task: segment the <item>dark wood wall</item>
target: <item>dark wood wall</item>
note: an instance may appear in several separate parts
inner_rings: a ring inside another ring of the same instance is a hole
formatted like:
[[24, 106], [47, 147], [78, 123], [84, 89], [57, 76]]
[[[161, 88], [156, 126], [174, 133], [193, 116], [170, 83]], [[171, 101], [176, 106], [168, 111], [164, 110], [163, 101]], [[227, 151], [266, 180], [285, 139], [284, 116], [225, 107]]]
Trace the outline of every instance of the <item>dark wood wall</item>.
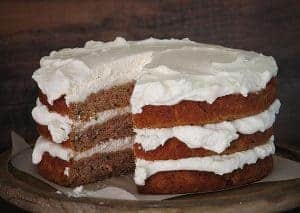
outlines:
[[0, 92], [0, 129], [1, 135], [0, 150], [9, 145], [10, 141], [9, 133], [13, 128], [31, 142], [36, 135], [30, 113], [35, 101], [37, 89], [31, 78], [32, 72], [39, 67], [39, 59], [51, 50], [67, 47], [82, 46], [86, 40], [111, 40], [118, 36], [122, 36], [128, 39], [143, 39], [148, 37], [167, 38], [171, 37], [180, 38], [186, 37], [201, 42], [214, 43], [236, 48], [255, 50], [275, 57], [280, 67], [279, 77], [280, 81], [279, 94], [283, 103], [280, 116], [276, 126], [278, 138], [277, 142], [284, 145], [288, 144], [300, 149], [300, 130], [297, 129], [300, 125], [300, 80], [300, 1], [282, 0], [275, 1], [267, 0], [231, 0], [223, 1], [209, 0], [205, 1], [197, 0], [175, 0], [171, 1], [153, 0], [134, 0], [118, 1], [114, 0], [100, 1], [95, 0], [79, 1], [72, 0], [66, 1], [53, 0], [49, 1], [20, 0], [0, 1], [0, 69], [1, 73]]

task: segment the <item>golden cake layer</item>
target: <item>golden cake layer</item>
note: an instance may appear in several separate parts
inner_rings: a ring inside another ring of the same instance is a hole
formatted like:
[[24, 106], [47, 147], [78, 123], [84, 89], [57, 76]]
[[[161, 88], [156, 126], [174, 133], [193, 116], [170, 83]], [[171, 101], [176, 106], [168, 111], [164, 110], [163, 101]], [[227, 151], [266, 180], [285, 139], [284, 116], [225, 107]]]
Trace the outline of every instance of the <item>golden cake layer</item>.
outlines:
[[133, 115], [134, 127], [137, 128], [165, 128], [184, 125], [202, 125], [210, 123], [216, 123], [224, 121], [228, 121], [237, 119], [257, 114], [267, 109], [276, 99], [276, 88], [277, 82], [275, 77], [267, 84], [266, 88], [256, 93], [250, 93], [246, 98], [240, 94], [229, 95], [218, 98], [211, 104], [206, 102], [188, 101], [182, 101], [176, 105], [166, 106], [158, 106], [148, 105], [143, 107], [142, 113]]
[[169, 194], [201, 192], [208, 192], [215, 191], [223, 189], [227, 189], [247, 184], [261, 179], [266, 176], [272, 171], [273, 165], [273, 160], [271, 155], [266, 158], [259, 160], [255, 164], [245, 165], [243, 169], [238, 169], [230, 173], [222, 175], [218, 175], [214, 173], [210, 172], [198, 171], [171, 171], [159, 172], [149, 177], [146, 181], [144, 186], [138, 186], [138, 190], [140, 193], [153, 194]]

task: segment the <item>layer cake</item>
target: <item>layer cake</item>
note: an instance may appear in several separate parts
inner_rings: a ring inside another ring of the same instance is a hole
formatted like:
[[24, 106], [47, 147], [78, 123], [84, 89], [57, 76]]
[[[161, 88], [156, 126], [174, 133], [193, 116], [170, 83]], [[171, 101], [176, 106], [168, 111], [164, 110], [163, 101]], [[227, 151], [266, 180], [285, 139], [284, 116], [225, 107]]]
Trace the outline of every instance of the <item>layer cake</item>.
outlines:
[[83, 48], [65, 49], [51, 52], [49, 56], [43, 57], [40, 63], [41, 67], [33, 73], [33, 78], [37, 83], [40, 91], [36, 106], [32, 112], [40, 136], [37, 140], [33, 153], [33, 163], [38, 165], [39, 172], [46, 178], [61, 185], [75, 186], [92, 182], [113, 176], [134, 173], [134, 180], [140, 193], [158, 194], [212, 191], [245, 184], [258, 180], [269, 174], [272, 169], [272, 155], [275, 151], [274, 144], [273, 127], [280, 105], [276, 92], [277, 65], [273, 57], [267, 56], [250, 51], [232, 49], [214, 45], [202, 44], [185, 39], [181, 40], [173, 39], [160, 40], [152, 38], [140, 41], [127, 41], [121, 37], [111, 42], [88, 41]]

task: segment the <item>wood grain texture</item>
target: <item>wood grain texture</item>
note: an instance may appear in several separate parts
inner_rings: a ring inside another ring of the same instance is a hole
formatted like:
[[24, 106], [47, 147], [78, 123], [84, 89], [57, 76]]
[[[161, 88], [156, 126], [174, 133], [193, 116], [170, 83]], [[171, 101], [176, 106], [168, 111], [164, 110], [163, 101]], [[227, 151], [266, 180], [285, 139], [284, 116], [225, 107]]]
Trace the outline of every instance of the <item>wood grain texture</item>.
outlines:
[[280, 66], [279, 79], [279, 96], [283, 103], [279, 120], [276, 124], [278, 143], [300, 149], [299, 141], [300, 135], [297, 126], [300, 120], [298, 91], [300, 91], [300, 62], [298, 58], [300, 54], [300, 2], [296, 0], [270, 0], [266, 1], [254, 0], [203, 1], [193, 0], [156, 0], [98, 1], [94, 0], [80, 1], [73, 0], [65, 1], [3, 0], [0, 4], [0, 69], [1, 73], [0, 84], [0, 130], [3, 134], [0, 150], [8, 146], [10, 129], [14, 129], [31, 141], [36, 136], [29, 110], [33, 107], [37, 93], [37, 87], [31, 79], [32, 72], [39, 67], [39, 59], [53, 50], [68, 47], [82, 46], [86, 40], [111, 40], [118, 36], [122, 36], [128, 39], [141, 39], [149, 37], [166, 38], [172, 37], [179, 38], [187, 37], [200, 42], [214, 43], [236, 48], [253, 50], [274, 56]]

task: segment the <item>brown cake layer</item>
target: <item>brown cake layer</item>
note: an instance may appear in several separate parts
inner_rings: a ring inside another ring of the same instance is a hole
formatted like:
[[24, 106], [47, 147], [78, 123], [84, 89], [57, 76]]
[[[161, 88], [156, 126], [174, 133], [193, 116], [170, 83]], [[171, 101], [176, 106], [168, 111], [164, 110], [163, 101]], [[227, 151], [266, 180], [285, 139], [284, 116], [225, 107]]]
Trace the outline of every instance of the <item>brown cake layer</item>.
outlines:
[[64, 115], [68, 115], [71, 119], [87, 121], [92, 117], [98, 112], [103, 112], [101, 111], [122, 107], [127, 107], [130, 103], [130, 98], [133, 90], [134, 84], [133, 82], [125, 84], [118, 86], [114, 86], [109, 89], [105, 90], [101, 90], [88, 96], [84, 102], [71, 103], [67, 107], [64, 96], [61, 97], [53, 102], [53, 105], [50, 105], [47, 100], [47, 97], [40, 90], [39, 97], [41, 103], [47, 106], [50, 111], [54, 111], [60, 114]]
[[258, 160], [255, 164], [245, 165], [243, 169], [238, 169], [230, 173], [222, 175], [218, 175], [214, 173], [210, 172], [198, 171], [172, 171], [160, 172], [153, 175], [149, 177], [146, 181], [144, 186], [138, 186], [138, 193], [155, 194], [171, 194], [184, 193], [203, 192], [207, 192], [230, 188], [247, 184], [261, 179], [267, 175], [272, 171], [273, 165], [273, 160], [271, 155], [261, 160]]
[[[41, 175], [48, 180], [63, 186], [78, 186], [84, 184], [95, 182], [113, 176], [118, 176], [124, 174], [128, 174], [133, 172], [135, 167], [133, 154], [131, 149], [127, 149], [117, 152], [110, 153], [104, 154], [96, 154], [91, 157], [82, 159], [77, 161], [72, 160], [68, 162], [55, 157], [55, 158], [51, 156], [47, 153], [44, 154], [42, 160], [38, 165], [38, 170]], [[69, 176], [64, 175], [65, 167], [69, 167]]]
[[148, 105], [143, 107], [142, 113], [133, 115], [134, 128], [165, 128], [183, 125], [202, 125], [210, 123], [217, 123], [219, 122], [233, 120], [257, 114], [267, 109], [276, 99], [276, 78], [272, 78], [265, 88], [259, 92], [255, 93], [250, 93], [246, 98], [240, 94], [229, 95], [218, 98], [211, 104], [206, 102], [186, 101], [182, 101], [176, 105], [166, 106], [158, 106]]
[[164, 146], [160, 146], [154, 150], [147, 151], [143, 150], [142, 146], [139, 144], [134, 144], [134, 153], [137, 158], [139, 158], [151, 161], [154, 160], [168, 160], [172, 159], [174, 160], [183, 158], [196, 157], [202, 157], [214, 155], [219, 155], [230, 154], [247, 150], [266, 143], [273, 134], [273, 128], [270, 128], [264, 132], [258, 132], [249, 135], [245, 135], [241, 134], [238, 139], [232, 141], [229, 147], [221, 153], [219, 154], [215, 152], [202, 148], [198, 148], [190, 149], [187, 145], [176, 138], [172, 138], [167, 141]]
[[[97, 144], [99, 144], [110, 139], [117, 139], [134, 135], [132, 128], [133, 125], [132, 122], [131, 114], [125, 114], [123, 115], [117, 116], [113, 118], [102, 124], [97, 124], [89, 127], [81, 131], [72, 130], [67, 141], [63, 142], [62, 145], [70, 148], [77, 151], [83, 151], [89, 149], [93, 147]], [[51, 141], [53, 141], [47, 126], [37, 124], [37, 129], [39, 134], [47, 138]]]

